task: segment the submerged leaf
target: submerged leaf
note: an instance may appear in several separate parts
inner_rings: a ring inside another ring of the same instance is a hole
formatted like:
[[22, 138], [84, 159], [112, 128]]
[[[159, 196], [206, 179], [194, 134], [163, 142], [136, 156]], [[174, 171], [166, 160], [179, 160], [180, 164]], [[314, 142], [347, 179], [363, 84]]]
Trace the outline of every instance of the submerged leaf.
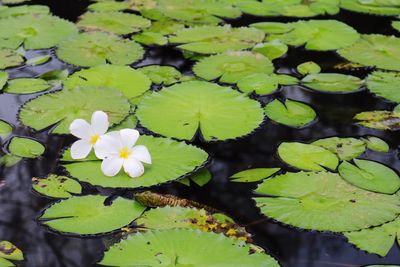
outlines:
[[313, 144], [324, 148], [336, 154], [340, 160], [349, 160], [357, 157], [364, 153], [365, 149], [366, 149], [366, 145], [364, 141], [352, 138], [329, 137], [331, 138], [326, 138], [320, 139], [312, 143]]
[[8, 149], [11, 154], [15, 156], [26, 158], [36, 158], [40, 156], [44, 153], [45, 149], [45, 147], [40, 143], [32, 139], [28, 138], [20, 137], [16, 136], [11, 139], [11, 140], [8, 146]]
[[35, 178], [37, 177], [32, 178], [32, 188], [39, 193], [43, 195], [55, 198], [68, 198], [72, 196], [71, 194], [80, 194], [82, 190], [81, 185], [76, 181], [65, 176], [60, 176], [52, 174], [44, 178]]
[[350, 93], [355, 91], [359, 89], [363, 85], [363, 81], [357, 77], [353, 76], [336, 73], [320, 73], [316, 74], [310, 74], [305, 77], [301, 80], [302, 84], [312, 89], [324, 92], [341, 93]]
[[230, 177], [229, 178], [231, 182], [247, 182], [245, 183], [252, 182], [257, 182], [271, 176], [281, 170], [279, 169], [281, 168], [256, 168], [254, 169], [250, 169], [239, 172], [235, 174]]
[[42, 79], [34, 78], [18, 78], [10, 80], [9, 80], [7, 85], [4, 89], [4, 92], [12, 94], [29, 94], [41, 92], [46, 90], [50, 88], [51, 86], [48, 82]]
[[368, 75], [367, 82], [367, 86], [370, 91], [378, 96], [382, 97], [388, 100], [393, 102], [400, 103], [400, 89], [399, 91], [400, 83], [400, 74], [396, 72], [391, 72], [375, 71]]

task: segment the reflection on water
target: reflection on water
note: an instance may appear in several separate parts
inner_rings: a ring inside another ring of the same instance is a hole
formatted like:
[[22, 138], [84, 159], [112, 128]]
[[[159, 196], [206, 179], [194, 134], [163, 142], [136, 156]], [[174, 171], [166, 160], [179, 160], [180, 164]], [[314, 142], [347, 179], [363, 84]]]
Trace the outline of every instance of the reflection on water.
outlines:
[[[266, 121], [254, 134], [236, 141], [209, 144], [195, 143], [210, 153], [213, 159], [209, 166], [214, 176], [212, 182], [202, 188], [197, 187], [189, 188], [176, 183], [154, 188], [155, 191], [170, 193], [212, 206], [226, 212], [247, 227], [254, 236], [255, 243], [261, 246], [279, 260], [282, 266], [299, 267], [358, 266], [369, 264], [400, 264], [400, 249], [395, 245], [385, 259], [358, 250], [346, 242], [345, 238], [339, 235], [297, 230], [280, 224], [262, 217], [251, 198], [251, 192], [255, 185], [228, 183], [226, 178], [237, 171], [254, 167], [270, 167], [277, 166], [290, 170], [280, 162], [276, 154], [277, 145], [284, 141], [297, 141], [310, 142], [316, 139], [332, 136], [358, 136], [373, 135], [383, 138], [391, 145], [392, 151], [386, 154], [368, 151], [361, 157], [379, 161], [400, 171], [400, 165], [397, 148], [400, 144], [400, 134], [373, 130], [351, 125], [351, 119], [357, 112], [376, 109], [391, 109], [394, 105], [375, 98], [370, 93], [363, 91], [354, 94], [344, 95], [321, 94], [296, 86], [289, 86], [272, 95], [260, 99], [264, 104], [274, 98], [289, 98], [309, 103], [317, 112], [319, 116], [318, 122], [304, 129], [295, 130]], [[0, 94], [0, 118], [15, 124], [14, 134], [31, 136], [46, 144], [46, 154], [36, 160], [24, 160], [13, 167], [0, 170], [0, 239], [11, 241], [23, 250], [27, 260], [20, 266], [35, 267], [75, 267], [90, 266], [99, 259], [104, 248], [101, 238], [85, 238], [67, 237], [50, 231], [37, 223], [36, 219], [40, 213], [52, 200], [41, 197], [32, 192], [30, 179], [34, 176], [44, 176], [51, 172], [63, 172], [57, 165], [56, 159], [65, 145], [71, 144], [71, 139], [63, 137], [49, 136], [45, 133], [34, 133], [17, 122], [17, 114], [20, 106], [32, 97]], [[277, 60], [276, 64], [282, 73], [290, 73], [297, 64], [310, 60], [318, 62], [325, 71], [333, 71], [333, 65], [341, 61], [335, 53], [313, 53], [291, 48], [286, 58]], [[390, 21], [382, 17], [358, 15], [347, 11], [335, 16], [355, 27], [358, 31], [391, 34]], [[154, 48], [147, 52], [146, 58], [136, 66], [155, 64], [174, 65], [187, 74], [190, 70], [190, 62], [184, 60], [179, 52], [171, 48]], [[84, 9], [85, 1], [49, 1], [55, 14], [74, 20]], [[42, 66], [20, 68], [11, 71], [11, 77], [33, 77], [52, 69], [69, 68], [54, 57], [50, 62]], [[261, 20], [254, 17], [248, 17], [231, 23], [237, 26]], [[102, 190], [85, 185], [84, 192], [97, 192]], [[48, 52], [48, 50], [27, 54], [31, 57]], [[353, 71], [353, 75], [365, 77], [365, 72]], [[274, 19], [278, 21], [288, 21], [291, 19]], [[32, 1], [36, 3], [44, 3], [47, 1]]]

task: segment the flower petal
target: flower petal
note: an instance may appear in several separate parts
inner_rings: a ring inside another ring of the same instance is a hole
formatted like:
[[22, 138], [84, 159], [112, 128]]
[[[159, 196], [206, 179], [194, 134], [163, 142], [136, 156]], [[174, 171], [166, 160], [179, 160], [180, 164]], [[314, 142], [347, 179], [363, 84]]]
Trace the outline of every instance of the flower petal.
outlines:
[[109, 125], [108, 116], [105, 112], [101, 111], [97, 111], [92, 114], [91, 123], [94, 133], [101, 135], [105, 134], [107, 132]]
[[144, 172], [144, 168], [143, 164], [139, 161], [133, 158], [129, 158], [125, 160], [123, 164], [124, 170], [129, 176], [133, 178], [141, 176]]
[[102, 135], [98, 141], [96, 143], [94, 147], [96, 156], [98, 158], [103, 159], [110, 156], [118, 156], [119, 151], [122, 145], [121, 144], [119, 140], [113, 136], [106, 134], [108, 135]]
[[139, 137], [139, 133], [137, 130], [133, 129], [123, 129], [119, 131], [121, 138], [122, 145], [128, 148], [132, 148], [138, 139]]
[[82, 119], [75, 119], [70, 125], [69, 129], [71, 134], [79, 138], [88, 140], [93, 133], [91, 125], [86, 121]]
[[75, 142], [74, 142], [71, 147], [71, 157], [74, 159], [81, 159], [86, 158], [89, 154], [92, 148], [92, 145], [86, 140], [79, 140]]
[[135, 158], [135, 159], [145, 163], [150, 164], [152, 163], [151, 156], [146, 146], [140, 145], [139, 145], [132, 148], [132, 152], [131, 157]]
[[102, 161], [101, 168], [102, 172], [107, 176], [114, 176], [118, 174], [121, 169], [124, 162], [124, 160], [118, 157], [107, 157]]

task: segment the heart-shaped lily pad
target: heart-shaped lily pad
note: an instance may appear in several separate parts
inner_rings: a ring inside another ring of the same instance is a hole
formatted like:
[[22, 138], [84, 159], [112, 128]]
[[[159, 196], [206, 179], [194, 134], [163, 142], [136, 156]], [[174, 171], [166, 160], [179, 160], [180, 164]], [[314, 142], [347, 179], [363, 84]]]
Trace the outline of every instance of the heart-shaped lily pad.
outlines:
[[68, 198], [72, 196], [72, 194], [80, 194], [82, 190], [81, 185], [76, 181], [72, 179], [65, 176], [60, 176], [52, 174], [44, 178], [35, 178], [37, 177], [32, 178], [32, 188], [39, 193], [45, 196], [56, 198]]
[[340, 160], [349, 160], [357, 157], [364, 153], [366, 146], [365, 142], [361, 140], [354, 138], [349, 138], [332, 137], [320, 139], [312, 143], [312, 145], [316, 145], [324, 148], [336, 154]]
[[35, 140], [28, 138], [20, 137], [16, 136], [11, 139], [9, 144], [8, 147], [9, 152], [13, 155], [18, 157], [29, 158], [36, 158], [43, 154], [45, 150], [45, 148], [42, 144]]
[[7, 85], [4, 89], [4, 92], [12, 94], [29, 94], [41, 92], [46, 90], [50, 88], [51, 86], [48, 82], [42, 79], [36, 78], [19, 78], [15, 79], [9, 80]]
[[321, 67], [316, 63], [312, 61], [308, 61], [300, 64], [296, 67], [297, 72], [303, 75], [312, 74], [317, 74], [321, 72]]
[[288, 75], [280, 74], [271, 74], [259, 73], [255, 73], [244, 77], [238, 81], [237, 85], [240, 90], [241, 91], [249, 94], [254, 92], [259, 95], [264, 95], [272, 93], [278, 89], [279, 85], [293, 85], [298, 83], [297, 78]]
[[175, 68], [171, 66], [150, 65], [150, 66], [143, 67], [138, 69], [138, 71], [142, 72], [144, 74], [155, 84], [160, 85], [160, 84], [169, 85], [176, 83], [182, 80], [183, 76], [180, 71], [179, 71]]
[[388, 100], [393, 102], [400, 103], [400, 93], [399, 89], [400, 85], [400, 74], [396, 72], [388, 72], [376, 71], [368, 75], [367, 82], [367, 86], [370, 91], [378, 96], [382, 97]]

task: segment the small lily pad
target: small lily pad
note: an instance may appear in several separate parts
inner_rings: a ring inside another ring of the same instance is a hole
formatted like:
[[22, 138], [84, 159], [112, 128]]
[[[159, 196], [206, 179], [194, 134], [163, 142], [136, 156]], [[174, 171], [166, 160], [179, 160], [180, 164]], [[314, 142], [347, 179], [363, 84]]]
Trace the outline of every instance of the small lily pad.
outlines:
[[23, 62], [24, 64], [24, 60], [23, 56], [22, 56], [15, 51], [11, 49], [1, 49], [0, 47], [0, 69], [4, 69], [21, 65]]
[[175, 68], [171, 66], [150, 65], [150, 66], [143, 67], [138, 69], [138, 71], [142, 72], [144, 74], [155, 84], [160, 85], [160, 84], [169, 85], [179, 82], [182, 78], [183, 77], [181, 73]]
[[385, 130], [392, 130], [392, 131], [400, 129], [400, 112], [395, 110], [394, 111], [379, 110], [375, 111], [368, 111], [359, 113], [354, 116], [357, 124], [366, 127], [374, 129]]
[[12, 133], [13, 127], [12, 125], [5, 121], [1, 120], [0, 121], [0, 137], [3, 139], [10, 135]]
[[259, 53], [265, 56], [271, 60], [282, 57], [286, 54], [288, 50], [288, 46], [278, 40], [273, 40], [273, 41], [261, 43], [258, 44], [253, 47], [252, 51]]
[[359, 89], [363, 85], [363, 81], [357, 77], [353, 76], [336, 73], [320, 73], [316, 74], [310, 74], [305, 77], [301, 80], [302, 84], [312, 89], [323, 92], [340, 93], [350, 93], [355, 91]]
[[43, 64], [49, 61], [50, 59], [51, 61], [51, 56], [49, 55], [44, 55], [42, 56], [34, 57], [27, 60], [26, 63], [28, 65], [35, 66]]
[[389, 146], [385, 141], [377, 137], [372, 136], [368, 136], [364, 141], [366, 142], [367, 148], [372, 150], [374, 151], [386, 153], [389, 152], [390, 147]]
[[29, 138], [20, 137], [14, 136], [11, 140], [8, 146], [8, 149], [11, 154], [15, 156], [26, 158], [36, 158], [40, 156], [44, 153], [45, 149], [45, 147], [40, 143], [39, 142]]
[[0, 158], [0, 165], [3, 166], [7, 167], [11, 167], [15, 165], [23, 159], [21, 157], [15, 156], [11, 154], [7, 154], [1, 157]]
[[307, 61], [309, 62], [305, 62], [297, 66], [296, 71], [303, 75], [312, 74], [317, 74], [321, 72], [321, 67], [316, 63], [312, 61]]
[[238, 81], [237, 85], [240, 90], [245, 93], [250, 94], [254, 92], [259, 95], [264, 95], [272, 93], [278, 89], [279, 85], [288, 85], [297, 84], [298, 82], [297, 78], [288, 75], [278, 74], [255, 73], [244, 77]]
[[350, 160], [359, 156], [365, 152], [366, 146], [365, 142], [361, 140], [354, 138], [349, 138], [332, 137], [320, 139], [312, 143], [313, 144], [327, 149], [337, 155], [340, 160]]
[[9, 80], [7, 85], [4, 89], [4, 92], [12, 94], [29, 94], [41, 92], [47, 90], [51, 88], [51, 85], [46, 81], [42, 79], [34, 78], [19, 78], [15, 79]]
[[23, 252], [17, 247], [15, 245], [8, 241], [0, 241], [0, 258], [12, 260], [20, 261], [24, 260]]
[[35, 178], [37, 177], [32, 178], [32, 188], [39, 193], [45, 196], [56, 198], [68, 198], [72, 196], [72, 194], [80, 194], [82, 190], [81, 185], [76, 181], [65, 176], [60, 176], [52, 174], [44, 178]]
[[204, 168], [200, 170], [193, 174], [188, 177], [186, 177], [183, 179], [178, 180], [178, 182], [187, 186], [191, 186], [193, 183], [201, 187], [205, 185], [212, 180], [212, 174], [206, 169]]
[[375, 71], [368, 75], [367, 80], [367, 86], [370, 91], [376, 95], [397, 103], [400, 103], [400, 93], [399, 89], [400, 85], [400, 74], [396, 72], [391, 72]]
[[244, 182], [246, 183], [257, 182], [264, 179], [269, 177], [280, 171], [280, 168], [253, 168], [255, 169], [250, 169], [239, 172], [228, 178], [232, 182], [240, 182], [240, 183]]

